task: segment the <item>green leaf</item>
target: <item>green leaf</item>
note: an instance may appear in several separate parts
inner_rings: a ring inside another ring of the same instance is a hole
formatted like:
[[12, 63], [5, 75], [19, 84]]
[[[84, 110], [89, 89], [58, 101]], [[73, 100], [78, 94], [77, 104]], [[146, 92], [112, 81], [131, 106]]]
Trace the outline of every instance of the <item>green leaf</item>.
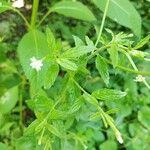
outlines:
[[112, 44], [110, 48], [109, 47], [108, 51], [110, 55], [110, 59], [112, 60], [113, 67], [115, 68], [118, 64], [118, 48], [116, 44]]
[[150, 35], [147, 36], [139, 41], [135, 47], [133, 48], [134, 50], [138, 49], [142, 47], [147, 43], [148, 43], [150, 39]]
[[51, 65], [48, 69], [45, 76], [44, 84], [44, 88], [48, 89], [49, 88], [53, 85], [58, 75], [59, 71], [59, 65], [55, 63], [56, 64], [51, 64]]
[[11, 111], [12, 108], [16, 105], [18, 98], [18, 87], [16, 86], [12, 88], [11, 88], [6, 92], [5, 92], [3, 96], [0, 97], [0, 113], [9, 113], [7, 112]]
[[96, 48], [93, 46], [78, 46], [76, 47], [75, 47], [64, 52], [62, 56], [62, 57], [67, 58], [76, 58], [84, 55], [92, 51], [94, 51], [92, 50]]
[[73, 36], [76, 48], [77, 46], [81, 46], [85, 45], [83, 41], [78, 37], [74, 35]]
[[49, 64], [48, 62], [42, 61], [43, 65], [41, 68], [41, 70], [37, 71], [30, 66], [31, 60], [31, 58], [35, 57], [35, 58], [39, 60], [39, 59], [43, 59], [46, 55], [50, 54], [51, 52], [48, 47], [47, 41], [46, 40], [46, 36], [41, 32], [37, 30], [33, 30], [28, 33], [24, 35], [19, 44], [18, 49], [19, 58], [24, 71], [28, 79], [34, 83], [35, 87], [37, 86], [40, 87], [44, 85], [44, 81]]
[[150, 108], [146, 106], [142, 107], [140, 111], [138, 113], [138, 119], [142, 124], [148, 128], [150, 127]]
[[37, 112], [37, 111], [42, 112], [49, 112], [50, 110], [53, 106], [53, 101], [52, 100], [47, 98], [48, 97], [43, 96], [39, 95], [41, 96], [37, 96], [34, 100], [28, 100], [27, 103], [29, 107], [33, 110]]
[[56, 127], [47, 123], [46, 126], [46, 127], [51, 133], [60, 138], [62, 138], [62, 135]]
[[125, 95], [126, 97], [126, 92], [118, 91], [120, 90], [108, 89], [102, 89], [95, 91], [91, 94], [98, 99], [103, 100], [117, 100], [123, 98]]
[[56, 47], [56, 43], [55, 38], [51, 30], [49, 29], [51, 28], [46, 28], [46, 32], [47, 38], [48, 47], [49, 47], [51, 51], [55, 51]]
[[83, 96], [84, 99], [88, 102], [92, 104], [97, 106], [98, 104], [98, 102], [94, 97], [87, 93], [84, 93]]
[[2, 3], [0, 0], [0, 13], [4, 12], [10, 9], [12, 9], [10, 4], [6, 2], [3, 1]]
[[10, 148], [5, 144], [0, 142], [0, 150], [10, 150]]
[[73, 113], [79, 110], [83, 103], [82, 102], [80, 98], [76, 100], [71, 107], [69, 111], [69, 113]]
[[[133, 6], [131, 2], [128, 0], [110, 0], [109, 6], [107, 14], [108, 18], [109, 17], [113, 20], [122, 25], [129, 28], [138, 36], [142, 35], [141, 34], [141, 18], [139, 14]], [[105, 8], [105, 7], [107, 0], [93, 0], [93, 1], [98, 8], [104, 12]]]
[[103, 150], [117, 150], [118, 148], [117, 147], [117, 143], [116, 142], [111, 140], [108, 140], [106, 141], [100, 145], [100, 149]]
[[96, 67], [98, 71], [105, 83], [107, 86], [109, 83], [109, 75], [108, 68], [107, 64], [104, 60], [99, 54], [96, 58]]
[[89, 7], [87, 7], [81, 3], [80, 2], [62, 1], [57, 3], [51, 8], [52, 13], [53, 12], [56, 12], [63, 15], [68, 17], [72, 17], [78, 19], [88, 21], [95, 21], [96, 19], [92, 12], [87, 8]]
[[62, 58], [58, 58], [60, 59], [57, 59], [57, 63], [59, 64], [66, 69], [74, 71], [76, 71], [78, 67], [75, 63], [67, 59]]

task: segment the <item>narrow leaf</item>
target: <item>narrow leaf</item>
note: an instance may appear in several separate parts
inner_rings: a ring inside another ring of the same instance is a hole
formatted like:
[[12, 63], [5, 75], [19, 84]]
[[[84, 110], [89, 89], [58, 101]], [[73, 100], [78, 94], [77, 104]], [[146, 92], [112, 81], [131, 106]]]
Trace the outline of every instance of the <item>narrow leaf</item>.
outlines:
[[58, 58], [60, 59], [57, 59], [57, 63], [59, 64], [66, 69], [74, 71], [76, 71], [78, 67], [75, 63], [67, 59], [62, 58]]
[[128, 93], [124, 92], [118, 90], [110, 89], [102, 89], [95, 91], [91, 94], [98, 99], [103, 100], [117, 100], [123, 98], [125, 95], [126, 97], [126, 94]]
[[53, 85], [57, 77], [59, 72], [59, 68], [58, 64], [51, 64], [51, 65], [48, 69], [45, 75], [44, 84], [44, 88], [48, 89], [49, 88]]
[[115, 68], [118, 64], [118, 48], [116, 44], [112, 44], [110, 48], [109, 47], [108, 51], [110, 55], [110, 59], [112, 60], [113, 67]]
[[51, 28], [46, 28], [46, 32], [47, 38], [48, 47], [53, 51], [54, 51], [56, 47], [56, 43], [55, 38], [51, 30], [49, 29]]
[[138, 49], [142, 47], [147, 43], [148, 43], [150, 39], [150, 35], [147, 36], [139, 41], [137, 45], [133, 48], [134, 50]]
[[98, 71], [105, 83], [107, 86], [109, 83], [109, 75], [108, 68], [107, 64], [104, 60], [99, 54], [96, 58], [96, 67]]
[[76, 58], [84, 55], [92, 51], [95, 47], [93, 46], [77, 46], [79, 47], [75, 47], [64, 52], [62, 56], [62, 57], [67, 58]]
[[88, 102], [92, 104], [97, 106], [98, 104], [98, 102], [94, 97], [87, 93], [84, 93], [83, 96], [84, 99]]

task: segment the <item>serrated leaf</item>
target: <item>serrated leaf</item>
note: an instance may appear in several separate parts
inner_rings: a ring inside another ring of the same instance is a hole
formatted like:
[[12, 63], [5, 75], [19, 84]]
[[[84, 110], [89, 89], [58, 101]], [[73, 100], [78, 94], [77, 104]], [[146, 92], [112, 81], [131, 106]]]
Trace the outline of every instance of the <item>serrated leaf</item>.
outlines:
[[87, 36], [85, 36], [86, 43], [89, 47], [89, 45], [93, 47], [95, 47], [93, 41]]
[[53, 107], [53, 103], [51, 99], [49, 99], [46, 97], [40, 95], [38, 96], [33, 100], [28, 100], [27, 103], [30, 108], [35, 111], [43, 112], [47, 112], [51, 110], [50, 109]]
[[62, 138], [62, 135], [56, 127], [47, 123], [46, 126], [46, 127], [51, 133], [60, 138]]
[[103, 58], [99, 55], [96, 57], [96, 67], [98, 71], [105, 83], [107, 86], [109, 83], [109, 76], [108, 67], [106, 63]]
[[79, 110], [82, 105], [82, 101], [79, 99], [77, 99], [73, 104], [70, 109], [69, 112], [69, 113], [73, 113]]
[[83, 96], [84, 99], [88, 102], [94, 105], [98, 106], [98, 102], [94, 97], [87, 93], [84, 93]]
[[150, 35], [147, 36], [139, 41], [135, 47], [133, 48], [134, 50], [138, 49], [142, 47], [147, 43], [148, 43], [150, 39]]
[[[110, 0], [109, 6], [107, 14], [108, 18], [109, 17], [113, 20], [122, 25], [129, 28], [138, 36], [142, 35], [141, 34], [141, 18], [139, 14], [133, 6], [131, 2], [128, 0]], [[105, 7], [107, 0], [93, 0], [93, 1], [98, 8], [104, 12], [105, 8]]]
[[110, 55], [110, 58], [112, 62], [114, 69], [118, 64], [118, 48], [116, 44], [112, 44], [110, 48], [109, 47], [108, 51]]
[[142, 107], [140, 111], [138, 113], [138, 119], [145, 127], [149, 128], [150, 126], [150, 108], [146, 106]]
[[82, 3], [73, 1], [63, 1], [56, 3], [51, 9], [52, 12], [56, 12], [63, 15], [68, 17], [72, 17], [78, 19], [88, 21], [95, 21], [96, 19], [92, 12], [84, 5]]
[[45, 75], [44, 84], [44, 88], [47, 89], [51, 87], [54, 83], [58, 75], [59, 71], [59, 65], [57, 64], [51, 64], [51, 65], [48, 69]]
[[62, 58], [58, 58], [60, 59], [57, 59], [58, 64], [59, 64], [66, 69], [74, 71], [76, 71], [78, 67], [75, 63], [67, 59]]
[[77, 46], [81, 46], [85, 45], [83, 41], [78, 37], [74, 35], [73, 36], [76, 48]]
[[77, 58], [82, 56], [94, 50], [96, 48], [93, 46], [79, 46], [72, 48], [64, 52], [62, 55], [63, 58]]
[[18, 86], [14, 86], [16, 87], [11, 88], [6, 92], [5, 92], [3, 96], [0, 97], [0, 113], [4, 114], [9, 112], [9, 110], [10, 112], [12, 108], [16, 105], [18, 98]]
[[50, 48], [49, 50], [48, 45], [46, 40], [46, 36], [41, 32], [37, 30], [33, 30], [24, 35], [20, 42], [19, 41], [18, 52], [20, 61], [26, 76], [32, 83], [33, 81], [36, 88], [36, 86], [40, 87], [44, 85], [44, 80], [46, 72], [48, 68], [49, 64], [48, 62], [43, 61], [43, 65], [39, 71], [38, 72], [30, 66], [31, 60], [31, 58], [35, 57], [37, 60], [42, 59], [46, 56], [51, 53]]
[[128, 93], [124, 92], [118, 90], [110, 89], [102, 89], [95, 91], [91, 94], [96, 98], [102, 100], [117, 100], [123, 98], [125, 95], [126, 97], [126, 94]]
[[46, 28], [46, 32], [47, 38], [48, 47], [49, 47], [51, 51], [55, 51], [56, 47], [56, 43], [55, 38], [51, 30], [49, 29], [51, 28]]

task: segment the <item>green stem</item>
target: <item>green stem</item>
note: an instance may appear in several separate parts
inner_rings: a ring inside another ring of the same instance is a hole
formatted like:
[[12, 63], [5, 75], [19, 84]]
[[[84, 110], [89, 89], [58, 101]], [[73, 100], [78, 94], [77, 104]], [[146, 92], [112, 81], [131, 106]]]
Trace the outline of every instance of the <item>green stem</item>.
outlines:
[[43, 17], [38, 24], [37, 27], [39, 27], [42, 23], [52, 11], [52, 10], [49, 9], [48, 11]]
[[102, 20], [102, 21], [99, 32], [97, 40], [95, 44], [95, 46], [97, 46], [99, 41], [101, 37], [104, 26], [105, 21], [107, 13], [110, 0], [107, 0], [105, 7], [104, 14]]
[[35, 27], [37, 16], [38, 8], [39, 4], [39, 0], [34, 0], [33, 2], [33, 6], [31, 20], [31, 29], [34, 29]]
[[29, 23], [25, 17], [20, 11], [13, 7], [7, 6], [4, 5], [3, 8], [7, 8], [15, 12], [23, 19], [26, 24], [28, 28], [30, 28], [30, 24]]
[[[143, 72], [134, 70], [120, 65], [117, 65], [116, 67], [124, 71], [128, 72], [139, 75], [150, 76], [150, 72]], [[105, 61], [107, 63], [112, 65], [112, 62], [111, 62], [107, 59], [103, 57], [103, 58]]]
[[19, 124], [22, 135], [23, 133], [23, 103], [22, 90], [22, 84], [19, 90]]

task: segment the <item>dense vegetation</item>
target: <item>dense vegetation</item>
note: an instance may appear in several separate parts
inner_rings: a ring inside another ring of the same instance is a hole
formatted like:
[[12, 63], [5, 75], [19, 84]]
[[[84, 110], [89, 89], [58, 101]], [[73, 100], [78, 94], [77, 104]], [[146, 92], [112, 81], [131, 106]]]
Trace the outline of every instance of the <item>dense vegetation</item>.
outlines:
[[133, 150], [148, 150], [150, 146], [150, 84], [149, 80], [150, 72], [150, 0], [91, 0], [60, 0], [24, 0], [11, 1], [9, 0], [0, 0], [0, 150], [86, 150], [116, 150], [120, 149]]

